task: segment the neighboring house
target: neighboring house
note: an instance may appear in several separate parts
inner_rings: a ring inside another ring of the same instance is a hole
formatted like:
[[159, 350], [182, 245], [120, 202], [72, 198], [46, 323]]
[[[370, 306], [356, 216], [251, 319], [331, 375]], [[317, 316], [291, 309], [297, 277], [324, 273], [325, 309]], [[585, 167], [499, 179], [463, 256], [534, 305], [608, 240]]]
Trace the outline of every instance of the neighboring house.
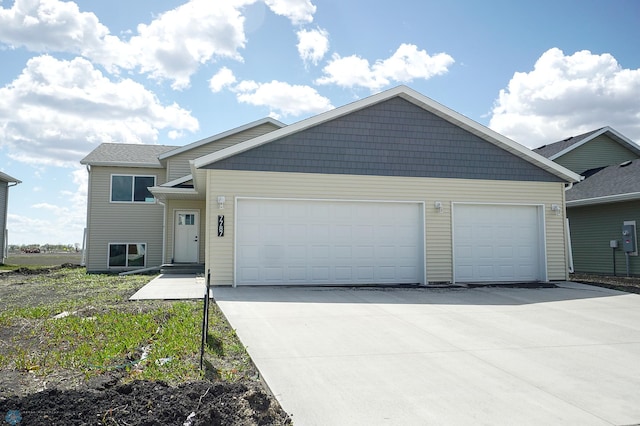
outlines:
[[8, 231], [6, 226], [8, 213], [8, 204], [9, 188], [22, 182], [0, 171], [0, 264], [3, 264], [8, 256]]
[[409, 88], [400, 86], [287, 126], [266, 119], [181, 148], [102, 144], [81, 162], [90, 166], [88, 209], [88, 271], [123, 270], [174, 262], [204, 262], [217, 285], [340, 284], [425, 284], [437, 282], [530, 281], [567, 280], [567, 251], [563, 203], [565, 185], [578, 181], [580, 176]]
[[[614, 274], [614, 258], [617, 276], [626, 274], [626, 256], [622, 246], [622, 225], [627, 224], [640, 225], [640, 156], [640, 146], [610, 127], [605, 127], [587, 133], [536, 149], [535, 151], [572, 170], [585, 176], [585, 180], [575, 184], [566, 192], [566, 205], [572, 243], [573, 265], [575, 272], [606, 274]], [[629, 256], [630, 274], [640, 275], [640, 261], [637, 250]], [[616, 240], [619, 247], [614, 250], [610, 244], [612, 240]]]

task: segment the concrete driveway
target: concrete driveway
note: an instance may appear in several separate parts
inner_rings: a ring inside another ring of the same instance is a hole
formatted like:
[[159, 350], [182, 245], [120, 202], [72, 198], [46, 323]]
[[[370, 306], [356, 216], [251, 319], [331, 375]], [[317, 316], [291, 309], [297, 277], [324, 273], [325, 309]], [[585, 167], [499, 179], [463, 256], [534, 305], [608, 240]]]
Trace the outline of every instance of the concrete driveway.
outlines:
[[213, 289], [214, 298], [245, 345], [269, 387], [298, 426], [317, 425], [625, 425], [640, 424], [640, 296], [574, 283], [561, 283], [559, 288], [530, 289], [508, 288], [442, 289], [366, 289], [247, 287]]

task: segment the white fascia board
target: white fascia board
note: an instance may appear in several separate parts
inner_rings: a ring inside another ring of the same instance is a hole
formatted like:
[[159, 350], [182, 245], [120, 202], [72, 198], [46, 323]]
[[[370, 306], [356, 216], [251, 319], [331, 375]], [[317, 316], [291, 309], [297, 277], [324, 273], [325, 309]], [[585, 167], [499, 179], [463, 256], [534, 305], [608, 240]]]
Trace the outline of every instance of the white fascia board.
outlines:
[[347, 115], [353, 112], [398, 96], [496, 145], [568, 182], [577, 182], [581, 181], [581, 176], [513, 141], [495, 132], [406, 86], [399, 86], [317, 115], [283, 128], [202, 157], [194, 160], [195, 168], [199, 169], [207, 165], [238, 154], [265, 144], [277, 139], [290, 135], [331, 120]]
[[633, 192], [635, 193], [618, 194], [592, 198], [576, 200], [566, 201], [566, 206], [569, 207], [585, 206], [590, 205], [611, 203], [627, 201], [640, 200], [640, 192]]
[[189, 181], [193, 179], [192, 175], [186, 175], [186, 176], [179, 178], [169, 182], [163, 184], [159, 186], [163, 187], [171, 187], [182, 184]]
[[608, 132], [612, 137], [615, 140], [624, 146], [640, 155], [640, 147], [634, 142], [612, 128], [607, 126], [589, 136], [577, 143], [568, 147], [561, 151], [549, 157], [550, 160], [554, 160], [600, 136]]
[[80, 164], [93, 166], [108, 167], [120, 167], [143, 168], [148, 168], [163, 169], [162, 165], [159, 164], [155, 165], [147, 163], [118, 162], [80, 162]]
[[270, 117], [269, 117], [254, 121], [227, 131], [211, 136], [189, 144], [161, 154], [158, 158], [161, 161], [173, 156], [190, 150], [201, 146], [233, 135], [245, 131], [263, 124], [270, 123], [280, 128], [287, 126], [283, 123]]

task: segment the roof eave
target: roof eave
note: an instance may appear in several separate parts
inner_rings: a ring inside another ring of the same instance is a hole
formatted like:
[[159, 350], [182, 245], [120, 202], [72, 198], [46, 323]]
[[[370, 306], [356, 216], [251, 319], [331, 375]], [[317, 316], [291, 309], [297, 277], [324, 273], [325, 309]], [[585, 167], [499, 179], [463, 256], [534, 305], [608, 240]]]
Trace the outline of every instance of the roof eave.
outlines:
[[161, 169], [164, 167], [160, 164], [139, 163], [129, 162], [115, 162], [93, 161], [87, 161], [81, 160], [79, 164], [92, 166], [111, 167], [121, 167], [144, 168], [154, 168]]
[[163, 161], [171, 157], [199, 147], [208, 143], [214, 142], [261, 125], [270, 123], [280, 128], [287, 126], [283, 123], [270, 117], [267, 117], [262, 119], [254, 121], [227, 131], [211, 136], [189, 144], [164, 153], [158, 156], [159, 161]]
[[587, 206], [590, 205], [603, 204], [628, 201], [640, 200], [640, 192], [634, 192], [632, 193], [618, 194], [575, 200], [566, 201], [566, 206], [569, 207]]

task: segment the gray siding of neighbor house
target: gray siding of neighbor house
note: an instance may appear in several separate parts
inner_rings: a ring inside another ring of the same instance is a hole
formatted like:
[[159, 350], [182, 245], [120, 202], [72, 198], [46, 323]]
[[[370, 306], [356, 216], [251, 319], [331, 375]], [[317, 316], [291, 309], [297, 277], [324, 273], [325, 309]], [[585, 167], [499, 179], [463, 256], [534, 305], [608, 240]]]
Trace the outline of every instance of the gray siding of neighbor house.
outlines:
[[421, 177], [499, 180], [561, 182], [559, 178], [455, 125], [401, 98], [394, 98], [341, 117], [211, 164], [206, 169], [312, 173]]
[[147, 243], [146, 267], [159, 266], [162, 262], [162, 248], [163, 206], [156, 203], [110, 203], [111, 174], [115, 174], [155, 176], [157, 185], [165, 182], [165, 169], [143, 168], [104, 167], [92, 166], [89, 181], [87, 223], [87, 255], [86, 264], [88, 272], [119, 271], [123, 268], [108, 269], [108, 243]]
[[191, 174], [189, 161], [234, 145], [243, 141], [257, 137], [280, 128], [271, 123], [265, 123], [260, 125], [232, 135], [222, 139], [211, 142], [171, 157], [167, 161], [167, 181], [171, 181], [185, 176]]
[[554, 160], [557, 163], [577, 173], [583, 173], [584, 171], [596, 168], [619, 164], [625, 161], [640, 158], [637, 154], [605, 135], [601, 135]]
[[[623, 222], [635, 220], [640, 227], [640, 201], [623, 202], [566, 208], [570, 224], [574, 267], [575, 272], [592, 273], [613, 275], [613, 255], [609, 244], [610, 240], [618, 240], [620, 248], [616, 250], [616, 271], [618, 275], [626, 275], [626, 265], [625, 254], [621, 247], [622, 229]], [[630, 256], [630, 272], [634, 275], [640, 275], [640, 256]]]
[[0, 264], [3, 264], [5, 259], [5, 235], [7, 214], [8, 196], [8, 186], [7, 182], [0, 181]]

